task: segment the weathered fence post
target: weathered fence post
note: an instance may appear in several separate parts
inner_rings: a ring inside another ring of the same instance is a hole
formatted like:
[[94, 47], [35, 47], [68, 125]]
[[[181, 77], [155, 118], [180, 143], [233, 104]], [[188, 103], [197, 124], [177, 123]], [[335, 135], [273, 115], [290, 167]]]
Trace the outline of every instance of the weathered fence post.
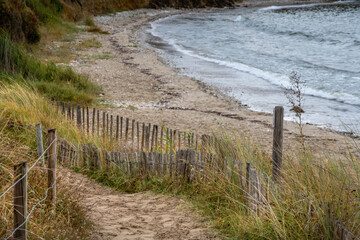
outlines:
[[123, 136], [123, 117], [120, 117], [120, 137], [122, 140]]
[[129, 125], [129, 118], [126, 118], [126, 122], [125, 137], [125, 141], [127, 142], [128, 141], [128, 137]]
[[65, 102], [62, 102], [62, 113], [65, 117], [66, 115], [66, 111]]
[[[38, 156], [40, 157], [43, 153], [44, 149], [43, 148], [43, 141], [42, 128], [40, 123], [36, 125], [36, 132], [37, 144]], [[42, 159], [40, 161], [41, 166], [44, 166], [44, 156], [42, 156]]]
[[281, 106], [276, 106], [274, 110], [274, 122], [273, 143], [273, 147], [272, 160], [273, 168], [272, 173], [273, 171], [273, 177], [275, 181], [279, 181], [281, 177], [282, 156], [283, 144], [283, 128], [284, 108]]
[[97, 110], [97, 135], [99, 138], [100, 134], [99, 136], [100, 132], [100, 112], [101, 111]]
[[132, 127], [131, 131], [132, 137], [132, 148], [134, 149], [135, 136], [134, 138], [135, 134], [135, 120], [132, 120], [132, 124], [131, 129]]
[[145, 138], [145, 123], [143, 123], [142, 126], [142, 131], [141, 146], [141, 151], [145, 150], [144, 149], [145, 142], [144, 144]]
[[113, 135], [113, 115], [111, 115], [110, 118], [110, 141], [112, 141]]
[[71, 104], [72, 103], [68, 102], [68, 110], [67, 108], [68, 115], [67, 113], [68, 117], [68, 120], [71, 120]]
[[108, 138], [109, 134], [109, 115], [107, 112], [106, 117], [106, 135]]
[[81, 127], [81, 121], [82, 123], [81, 118], [81, 108], [79, 104], [77, 107], [77, 123], [78, 127]]
[[195, 167], [196, 153], [194, 149], [188, 149], [187, 160], [187, 180], [189, 183], [193, 180], [194, 176], [194, 172], [195, 173], [193, 168]]
[[158, 151], [158, 125], [154, 125], [156, 126], [155, 139], [155, 150]]
[[25, 222], [27, 215], [27, 176], [23, 176], [27, 173], [27, 165], [26, 161], [21, 163], [14, 166], [15, 177], [16, 176], [15, 182], [22, 178], [14, 187], [14, 229], [19, 228], [14, 234], [14, 239], [19, 240], [27, 240], [27, 223]]
[[74, 120], [75, 110], [74, 111], [75, 106], [76, 105], [72, 104], [71, 116], [71, 120]]
[[89, 134], [90, 128], [90, 121], [89, 117], [90, 119], [89, 112], [89, 108], [87, 105], [86, 109], [86, 113], [87, 117], [86, 122], [87, 127], [86, 125], [86, 130], [87, 134]]
[[181, 132], [179, 129], [178, 134], [178, 150], [181, 149]]
[[145, 134], [146, 137], [145, 138], [145, 147], [147, 151], [150, 151], [150, 130], [151, 126], [146, 126], [145, 129], [146, 129], [145, 132], [146, 136]]
[[153, 151], [154, 144], [155, 130], [156, 129], [155, 125], [153, 125], [153, 129], [151, 138], [151, 142], [150, 151]]
[[136, 122], [137, 130], [137, 151], [140, 151], [140, 129], [139, 122]]
[[249, 189], [249, 175], [251, 164], [250, 162], [246, 162], [246, 187], [245, 185], [247, 192]]
[[56, 182], [55, 184], [56, 178], [56, 158], [57, 160], [56, 153], [57, 155], [56, 148], [56, 129], [51, 129], [49, 130], [48, 131], [48, 145], [52, 144], [49, 149], [48, 168], [48, 188], [53, 188], [51, 189], [50, 189], [48, 197], [53, 206], [55, 206], [56, 202]]
[[94, 137], [95, 129], [95, 122], [96, 110], [97, 109], [93, 108], [92, 121], [92, 134]]
[[102, 120], [103, 120], [102, 133], [104, 140], [105, 138], [105, 134], [106, 120], [106, 114], [107, 113], [103, 112]]
[[81, 128], [85, 133], [85, 128], [86, 130], [85, 125], [85, 120], [86, 122], [85, 113], [85, 108], [83, 105], [82, 110], [82, 128]]
[[116, 118], [116, 141], [120, 140], [119, 139], [119, 115], [117, 115]]
[[140, 153], [141, 157], [141, 165], [140, 163], [141, 167], [140, 165], [141, 170], [141, 174], [143, 177], [147, 175], [147, 157], [145, 152], [143, 151]]

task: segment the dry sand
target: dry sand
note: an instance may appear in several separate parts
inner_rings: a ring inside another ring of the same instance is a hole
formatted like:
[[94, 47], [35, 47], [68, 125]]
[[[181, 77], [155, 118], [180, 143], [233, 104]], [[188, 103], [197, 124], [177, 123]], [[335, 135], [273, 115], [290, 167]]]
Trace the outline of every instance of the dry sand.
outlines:
[[181, 239], [194, 240], [217, 239], [209, 229], [205, 227], [200, 218], [196, 216], [190, 211], [189, 206], [185, 205], [185, 202], [173, 197], [158, 195], [149, 192], [133, 194], [119, 193], [101, 185], [81, 174], [72, 172], [71, 170], [64, 168], [59, 168], [58, 172], [60, 188], [64, 188], [72, 193], [75, 198], [79, 199], [79, 204], [85, 209], [87, 217], [94, 222], [95, 231], [91, 234], [90, 239], [97, 240], [106, 240], [110, 239], [119, 240], [148, 240], [152, 239], [161, 240], [183, 240]]
[[[225, 96], [217, 89], [192, 79], [178, 74], [177, 70], [166, 64], [157, 51], [147, 47], [143, 40], [143, 34], [150, 21], [173, 14], [179, 14], [183, 11], [173, 10], [138, 10], [129, 12], [125, 12], [110, 16], [103, 16], [95, 18], [97, 25], [110, 34], [81, 33], [75, 38], [78, 42], [94, 38], [101, 42], [102, 47], [74, 51], [77, 56], [69, 65], [74, 69], [89, 76], [91, 80], [101, 85], [103, 89], [102, 95], [104, 100], [115, 107], [107, 108], [109, 112], [141, 121], [156, 124], [165, 123], [167, 127], [182, 130], [189, 130], [199, 134], [209, 134], [212, 130], [223, 130], [245, 136], [258, 145], [267, 152], [271, 153], [272, 141], [272, 115], [252, 111], [237, 101]], [[82, 199], [79, 203], [88, 211], [88, 215], [96, 224], [96, 232], [92, 234], [92, 239], [209, 239], [211, 234], [197, 218], [191, 214], [187, 208], [181, 207], [180, 200], [149, 193], [125, 194], [114, 192], [94, 182], [79, 174], [71, 173], [67, 170], [62, 170], [63, 181], [66, 182], [67, 187]], [[319, 155], [334, 155], [344, 157], [351, 147], [348, 142], [357, 141], [341, 134], [306, 124], [304, 131], [307, 144]], [[299, 132], [297, 124], [292, 122], [285, 122], [284, 144], [285, 152], [289, 153], [298, 147]]]
[[[185, 12], [178, 10], [136, 10], [109, 16], [101, 16], [96, 18], [96, 24], [110, 33], [104, 34], [82, 33], [77, 37], [77, 41], [94, 38], [101, 42], [102, 48], [92, 48], [77, 52], [78, 58], [69, 64], [76, 70], [87, 75], [103, 87], [103, 95], [107, 102], [117, 107], [108, 109], [108, 111], [143, 122], [158, 124], [165, 123], [167, 127], [180, 130], [188, 130], [200, 134], [209, 134], [213, 130], [220, 130], [224, 129], [229, 133], [236, 133], [249, 138], [267, 152], [271, 153], [272, 141], [272, 115], [250, 110], [239, 102], [224, 95], [217, 89], [190, 78], [177, 74], [178, 70], [169, 66], [157, 51], [149, 47], [143, 40], [144, 32], [150, 21], [173, 14], [180, 14]], [[346, 153], [352, 146], [348, 143], [354, 140], [341, 134], [306, 124], [304, 131], [306, 142], [318, 155], [329, 154], [329, 149], [333, 150], [335, 155]], [[293, 122], [285, 122], [284, 145], [285, 151], [294, 150], [299, 145], [299, 132], [298, 125]], [[107, 55], [107, 60], [98, 58]]]

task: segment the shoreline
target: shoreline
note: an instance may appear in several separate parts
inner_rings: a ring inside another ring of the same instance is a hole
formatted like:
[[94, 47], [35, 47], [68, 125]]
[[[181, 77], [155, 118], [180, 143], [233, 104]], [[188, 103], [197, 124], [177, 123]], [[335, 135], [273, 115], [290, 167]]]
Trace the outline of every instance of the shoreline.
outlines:
[[[149, 48], [140, 36], [144, 34], [144, 28], [149, 25], [151, 21], [172, 15], [194, 12], [199, 10], [154, 10], [142, 9], [128, 12], [119, 13], [114, 16], [102, 16], [96, 17], [96, 24], [111, 34], [107, 35], [96, 35], [89, 33], [82, 33], [79, 37], [80, 39], [96, 37], [102, 44], [102, 48], [85, 50], [80, 54], [92, 54], [101, 52], [111, 52], [115, 56], [109, 59], [102, 59], [92, 63], [74, 63], [72, 67], [79, 72], [87, 74], [93, 80], [103, 87], [105, 97], [113, 107], [106, 109], [114, 114], [120, 114], [140, 121], [160, 124], [162, 123], [174, 129], [194, 131], [199, 134], [208, 134], [214, 131], [220, 131], [235, 132], [255, 143], [265, 151], [270, 153], [272, 142], [272, 114], [252, 111], [239, 101], [223, 93], [216, 88], [200, 81], [179, 74], [177, 70], [167, 64], [165, 60], [158, 51]], [[350, 139], [343, 133], [339, 133], [332, 130], [319, 128], [315, 125], [304, 125], [304, 133], [307, 144], [320, 155], [329, 153], [329, 149], [346, 155]], [[284, 148], [287, 154], [298, 148], [299, 140], [298, 127], [296, 123], [285, 121], [284, 126]], [[202, 12], [214, 11], [214, 9], [201, 9]]]
[[[220, 58], [204, 57], [189, 46], [184, 46], [174, 42], [161, 31], [155, 30], [160, 26], [163, 21], [168, 22], [176, 21], [188, 18], [206, 16], [207, 12], [212, 13], [213, 11], [206, 11], [205, 16], [201, 10], [195, 13], [189, 12], [182, 17], [181, 14], [171, 15], [151, 22], [144, 27], [144, 41], [150, 49], [155, 49], [163, 59], [162, 62], [174, 68], [177, 74], [187, 76], [198, 82], [206, 87], [212, 88], [214, 93], [222, 99], [238, 103], [238, 105], [247, 106], [249, 110], [262, 113], [272, 114], [272, 109], [264, 103], [261, 93], [264, 88], [255, 88], [259, 91], [253, 90], [254, 84], [247, 84], [246, 81], [235, 81], [235, 79], [262, 79], [262, 77], [258, 77], [258, 72], [253, 73], [247, 72], [246, 68], [241, 72], [237, 74], [239, 68], [224, 60], [218, 60]], [[303, 116], [304, 125], [309, 125], [336, 132], [347, 135], [351, 137], [359, 137], [357, 131], [358, 127], [355, 122], [345, 120], [353, 111], [357, 104], [342, 99], [338, 99], [334, 96], [321, 91], [310, 89], [310, 93], [303, 93], [306, 100], [302, 103], [310, 105], [316, 105], [308, 109], [307, 114]], [[272, 94], [268, 94], [267, 98], [279, 105], [287, 106], [284, 99], [285, 98], [286, 84], [277, 82], [271, 79], [263, 78], [266, 80], [256, 80], [258, 84], [267, 84], [271, 86]], [[250, 11], [260, 11], [268, 7], [262, 8], [255, 7], [254, 10], [247, 10], [240, 8], [234, 12], [230, 9], [214, 11], [215, 13], [223, 14], [224, 13], [233, 17], [236, 13], [241, 15]], [[343, 111], [349, 114], [342, 117], [346, 124], [342, 124], [342, 120], [335, 118], [343, 114], [338, 111], [330, 111], [332, 107], [335, 109], [342, 107], [343, 102], [346, 106]], [[299, 121], [288, 109], [285, 112], [285, 120], [293, 122]], [[223, 75], [228, 75], [230, 82], [236, 82], [237, 86], [229, 84], [237, 90], [232, 91], [226, 81], [220, 81]], [[318, 5], [329, 4], [322, 2], [313, 2], [306, 5], [311, 8]], [[193, 64], [199, 64], [199, 70], [193, 67]], [[304, 2], [298, 2], [302, 8], [305, 7]], [[287, 9], [294, 5], [281, 5]], [[330, 112], [324, 112], [322, 108], [326, 108]], [[165, 27], [169, 28], [172, 26], [165, 23]], [[177, 39], [180, 36], [175, 34]], [[325, 114], [318, 114], [323, 111]], [[237, 98], [233, 95], [237, 93]], [[334, 3], [338, 5], [339, 1]], [[244, 68], [240, 65], [240, 69]]]

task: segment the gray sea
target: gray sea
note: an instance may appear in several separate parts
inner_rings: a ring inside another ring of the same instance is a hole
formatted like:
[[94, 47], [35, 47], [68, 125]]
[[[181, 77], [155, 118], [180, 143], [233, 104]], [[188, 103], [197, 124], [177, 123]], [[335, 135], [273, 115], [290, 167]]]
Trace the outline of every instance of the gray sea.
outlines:
[[255, 111], [272, 112], [275, 105], [284, 105], [287, 120], [296, 120], [295, 114], [289, 111], [291, 107], [284, 93], [290, 86], [289, 76], [296, 71], [301, 77], [304, 98], [303, 105], [304, 112], [303, 117], [305, 122], [334, 129], [359, 132], [360, 126], [360, 1], [353, 2], [338, 2], [327, 4], [315, 4], [292, 6], [274, 6], [259, 8], [241, 8], [208, 13], [193, 13], [171, 16], [152, 22], [149, 31], [151, 38], [150, 44], [164, 53], [166, 58], [184, 74], [220, 88], [227, 94], [238, 99]]

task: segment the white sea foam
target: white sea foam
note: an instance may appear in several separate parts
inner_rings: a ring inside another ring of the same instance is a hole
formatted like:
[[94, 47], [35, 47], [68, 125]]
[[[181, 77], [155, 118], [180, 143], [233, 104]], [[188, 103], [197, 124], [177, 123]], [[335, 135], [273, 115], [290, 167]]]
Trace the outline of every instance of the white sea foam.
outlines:
[[260, 11], [264, 11], [277, 10], [281, 9], [298, 8], [307, 8], [317, 6], [326, 5], [343, 4], [341, 3], [354, 2], [352, 1], [335, 1], [337, 2], [327, 3], [314, 3], [310, 4], [294, 5], [287, 5], [277, 6], [273, 6], [265, 7], [258, 10]]
[[[201, 79], [206, 82], [233, 89], [229, 93], [254, 109], [260, 111], [271, 111], [275, 104], [287, 105], [287, 99], [281, 92], [290, 87], [289, 75], [291, 70], [299, 72], [307, 83], [303, 90], [306, 102], [306, 120], [312, 123], [335, 124], [342, 121], [348, 124], [359, 119], [360, 96], [356, 90], [360, 83], [357, 69], [353, 67], [358, 65], [358, 46], [353, 44], [360, 23], [356, 15], [358, 8], [350, 8], [334, 5], [334, 9], [328, 7], [309, 9], [300, 9], [320, 4], [314, 4], [303, 6], [276, 6], [264, 8], [260, 11], [267, 10], [296, 7], [299, 14], [294, 15], [286, 11], [262, 13], [257, 10], [231, 11], [227, 14], [222, 13], [211, 15], [194, 14], [182, 16], [172, 16], [152, 22], [150, 31], [157, 41], [166, 42], [169, 46], [162, 50], [168, 51], [174, 65], [184, 70], [184, 74]], [[315, 36], [325, 34], [334, 30], [333, 40], [342, 39], [330, 45]], [[327, 23], [334, 19], [332, 12], [339, 13], [338, 22], [343, 28], [336, 32], [336, 27]], [[224, 74], [232, 79], [222, 84]], [[274, 28], [281, 29], [281, 34], [270, 30]], [[310, 36], [306, 38], [297, 37], [302, 33]], [[353, 24], [349, 26], [346, 19], [351, 20]], [[165, 46], [157, 43], [154, 47]], [[227, 24], [228, 20], [237, 24]], [[241, 89], [238, 82], [244, 83]], [[318, 24], [311, 25], [315, 20]], [[297, 35], [291, 34], [296, 30]], [[341, 44], [348, 47], [343, 48]]]
[[237, 16], [234, 21], [237, 22], [239, 22], [243, 20], [243, 18], [240, 14], [240, 16]]
[[[209, 57], [200, 55], [192, 50], [184, 48], [183, 46], [179, 45], [175, 39], [164, 39], [179, 52], [183, 54], [209, 62], [218, 64], [219, 66], [223, 66], [228, 67], [234, 69], [238, 71], [244, 72], [267, 81], [274, 85], [278, 86], [285, 89], [291, 87], [289, 77], [285, 75], [278, 73], [266, 71], [261, 69], [244, 64], [237, 62], [232, 62], [216, 59]], [[356, 105], [360, 105], [360, 98], [346, 93], [331, 93], [316, 89], [308, 87], [304, 87], [302, 92], [306, 95], [314, 96], [346, 103]]]

